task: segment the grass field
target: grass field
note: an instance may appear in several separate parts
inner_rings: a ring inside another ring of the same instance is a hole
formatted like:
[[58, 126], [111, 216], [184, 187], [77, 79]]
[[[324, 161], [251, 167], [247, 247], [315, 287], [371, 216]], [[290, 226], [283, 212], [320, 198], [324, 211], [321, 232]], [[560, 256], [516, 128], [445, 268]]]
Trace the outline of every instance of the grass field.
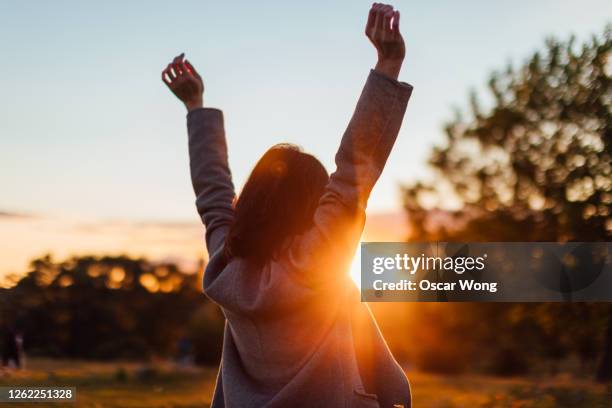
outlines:
[[[209, 405], [217, 368], [182, 368], [166, 363], [147, 366], [131, 363], [112, 363], [35, 359], [27, 362], [27, 370], [0, 372], [0, 385], [39, 386], [61, 385], [77, 387], [77, 407], [205, 407]], [[408, 372], [413, 390], [413, 404], [415, 408], [450, 408], [471, 407], [490, 408], [494, 407], [525, 408], [583, 407], [596, 408], [612, 407], [612, 387], [563, 377], [536, 380], [524, 378], [503, 379], [478, 376], [444, 376]], [[41, 403], [31, 404], [9, 404], [15, 407], [22, 406], [43, 407]], [[57, 403], [52, 406], [75, 406], [74, 402], [64, 405]]]

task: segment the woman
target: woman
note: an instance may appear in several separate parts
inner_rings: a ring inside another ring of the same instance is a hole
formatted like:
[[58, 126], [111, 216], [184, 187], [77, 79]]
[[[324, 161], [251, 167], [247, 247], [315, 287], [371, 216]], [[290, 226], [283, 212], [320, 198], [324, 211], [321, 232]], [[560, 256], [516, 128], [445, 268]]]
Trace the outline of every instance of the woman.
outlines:
[[230, 173], [221, 111], [202, 107], [203, 82], [197, 72], [181, 54], [161, 73], [163, 80], [188, 109], [187, 119], [191, 173], [198, 211], [206, 227], [206, 244], [211, 257], [204, 276], [204, 293], [221, 307], [226, 318], [222, 359], [213, 400], [213, 407], [410, 407], [410, 389], [405, 375], [390, 353], [367, 306], [360, 302], [359, 294], [348, 275], [348, 268], [363, 229], [367, 199], [384, 166], [399, 131], [412, 87], [397, 80], [405, 52], [404, 43], [399, 30], [399, 13], [390, 6], [374, 3], [369, 14], [365, 32], [378, 51], [378, 62], [370, 74], [336, 156], [337, 170], [329, 177], [318, 160], [291, 145], [274, 145], [258, 162], [236, 201]]

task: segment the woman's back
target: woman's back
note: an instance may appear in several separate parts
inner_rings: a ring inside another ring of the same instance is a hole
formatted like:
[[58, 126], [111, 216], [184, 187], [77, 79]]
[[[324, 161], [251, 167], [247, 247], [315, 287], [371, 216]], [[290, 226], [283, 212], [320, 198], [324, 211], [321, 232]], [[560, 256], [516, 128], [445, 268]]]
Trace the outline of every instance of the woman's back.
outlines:
[[[236, 382], [239, 389], [253, 380], [253, 385], [268, 398], [274, 397], [285, 387], [290, 386], [310, 392], [315, 391], [307, 384], [314, 380], [318, 381], [325, 377], [325, 372], [332, 373], [340, 365], [335, 361], [341, 358], [340, 352], [351, 348], [350, 336], [343, 336], [344, 330], [351, 330], [343, 316], [348, 310], [340, 306], [345, 304], [349, 286], [324, 289], [307, 287], [294, 276], [295, 272], [288, 269], [283, 262], [273, 261], [262, 267], [251, 265], [243, 260], [233, 260], [228, 263], [214, 281], [206, 285], [205, 290], [207, 295], [222, 307], [228, 323], [226, 333], [230, 339], [233, 358], [240, 362], [238, 372], [224, 372], [231, 382], [237, 377], [243, 377], [243, 381]], [[343, 375], [334, 375], [335, 379], [342, 379]], [[228, 360], [229, 355], [224, 355], [224, 360]], [[311, 373], [321, 373], [314, 377]]]

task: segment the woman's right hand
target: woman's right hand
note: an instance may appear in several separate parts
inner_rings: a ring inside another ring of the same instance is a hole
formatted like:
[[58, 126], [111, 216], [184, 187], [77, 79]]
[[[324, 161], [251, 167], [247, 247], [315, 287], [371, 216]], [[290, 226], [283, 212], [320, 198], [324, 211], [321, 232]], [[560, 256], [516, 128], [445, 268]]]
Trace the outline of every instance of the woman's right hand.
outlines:
[[188, 111], [203, 107], [203, 99], [204, 85], [201, 77], [193, 67], [189, 61], [184, 59], [184, 54], [179, 54], [162, 72], [162, 80], [174, 94], [174, 95], [184, 103]]
[[365, 31], [366, 35], [375, 47], [378, 55], [378, 61], [375, 70], [392, 78], [397, 80], [405, 54], [405, 48], [404, 41], [399, 29], [400, 13], [389, 5], [378, 3], [374, 3], [370, 10]]

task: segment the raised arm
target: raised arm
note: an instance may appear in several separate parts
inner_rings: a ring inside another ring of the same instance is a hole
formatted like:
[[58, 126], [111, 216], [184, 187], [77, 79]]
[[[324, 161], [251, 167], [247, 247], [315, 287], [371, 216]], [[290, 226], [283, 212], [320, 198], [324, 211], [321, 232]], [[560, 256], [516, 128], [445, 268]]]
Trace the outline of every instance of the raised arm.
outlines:
[[369, 75], [353, 115], [345, 132], [335, 159], [337, 169], [332, 175], [315, 213], [313, 227], [295, 240], [290, 250], [288, 261], [292, 263], [293, 268], [304, 273], [299, 276], [312, 285], [336, 281], [348, 274], [337, 275], [337, 271], [347, 271], [364, 226], [366, 205], [370, 192], [381, 174], [399, 131], [412, 89], [410, 85], [397, 81], [405, 52], [404, 43], [399, 30], [399, 13], [390, 6], [375, 3], [370, 11], [366, 28], [366, 34], [378, 51], [378, 62]]
[[196, 196], [196, 206], [199, 214], [206, 228], [206, 240], [208, 252], [211, 255], [222, 247], [228, 229], [233, 219], [234, 214], [233, 205], [235, 194], [227, 159], [227, 150], [222, 111], [215, 109], [203, 108], [203, 94], [204, 86], [201, 77], [189, 62], [182, 53], [174, 59], [162, 73], [162, 79], [170, 89], [184, 104], [188, 110], [187, 119], [189, 142], [190, 167], [192, 183]]

